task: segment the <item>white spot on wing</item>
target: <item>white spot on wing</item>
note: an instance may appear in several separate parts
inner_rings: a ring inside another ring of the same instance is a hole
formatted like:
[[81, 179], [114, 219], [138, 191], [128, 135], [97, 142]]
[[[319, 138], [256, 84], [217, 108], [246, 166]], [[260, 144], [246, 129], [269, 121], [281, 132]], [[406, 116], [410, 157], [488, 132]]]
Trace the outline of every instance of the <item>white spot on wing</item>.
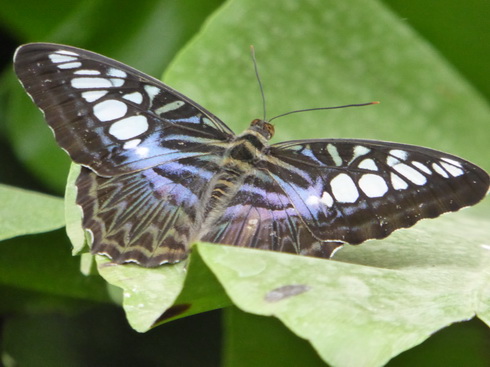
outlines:
[[116, 87], [121, 87], [124, 83], [124, 79], [115, 78], [111, 78], [110, 80], [113, 86]]
[[392, 185], [395, 190], [402, 190], [408, 188], [408, 183], [402, 179], [397, 175], [393, 173], [391, 173], [390, 178], [391, 176], [391, 181]]
[[401, 160], [406, 160], [408, 155], [409, 154], [405, 151], [400, 150], [396, 149], [389, 151], [389, 153], [390, 155], [398, 158]]
[[123, 149], [133, 149], [137, 147], [140, 144], [141, 140], [142, 139], [133, 139], [128, 141], [123, 145]]
[[176, 101], [169, 103], [159, 108], [155, 111], [158, 115], [171, 111], [175, 110], [181, 107], [185, 104], [183, 101]]
[[331, 207], [332, 206], [334, 202], [332, 197], [329, 193], [325, 191], [322, 196], [320, 200], [320, 202], [324, 204], [329, 207]]
[[434, 170], [435, 171], [441, 176], [445, 178], [448, 178], [449, 176], [447, 172], [439, 165], [436, 163], [432, 163], [432, 166]]
[[128, 109], [126, 104], [118, 100], [110, 99], [96, 104], [93, 109], [95, 116], [101, 121], [109, 121], [117, 119], [122, 117], [126, 114]]
[[127, 75], [124, 71], [114, 68], [110, 68], [107, 73], [107, 75], [111, 77], [110, 80], [114, 87], [120, 87], [124, 84], [125, 80], [123, 79], [127, 77]]
[[442, 160], [446, 162], [461, 168], [463, 167], [461, 163], [455, 160], [448, 158], [442, 158]]
[[363, 169], [365, 169], [373, 171], [378, 171], [378, 168], [376, 164], [373, 159], [367, 158], [369, 159], [365, 159], [359, 163], [358, 168]]
[[342, 164], [342, 160], [340, 156], [336, 147], [332, 144], [328, 144], [327, 146], [327, 150], [330, 155], [336, 166], [341, 166]]
[[[464, 171], [460, 168], [453, 165], [453, 163], [447, 163], [443, 161], [441, 161], [440, 164], [454, 177], [456, 177], [464, 174]], [[456, 163], [458, 163], [457, 161]]]
[[340, 202], [347, 203], [354, 203], [359, 197], [359, 193], [353, 180], [345, 173], [341, 173], [331, 180], [330, 184], [331, 186], [332, 192], [336, 200]]
[[354, 156], [357, 157], [364, 155], [370, 152], [372, 150], [368, 148], [363, 146], [355, 146], [354, 151]]
[[63, 63], [75, 61], [77, 60], [77, 58], [72, 56], [63, 55], [59, 53], [54, 53], [50, 55], [49, 54], [49, 58], [54, 64]]
[[368, 154], [368, 153], [372, 150], [368, 148], [363, 146], [358, 145], [354, 147], [353, 152], [353, 156], [351, 160], [350, 160], [348, 164], [350, 165], [354, 160], [361, 156]]
[[387, 163], [389, 167], [393, 166], [396, 164], [400, 163], [400, 160], [406, 160], [409, 154], [405, 151], [394, 149], [389, 151], [389, 154], [387, 158]]
[[80, 78], [75, 78], [71, 80], [71, 84], [73, 88], [80, 89], [88, 89], [107, 88], [112, 87], [112, 83], [108, 79], [96, 77], [78, 77]]
[[141, 93], [139, 92], [135, 92], [131, 93], [123, 95], [123, 98], [137, 104], [141, 104], [143, 100], [143, 97]]
[[149, 97], [150, 101], [151, 103], [155, 97], [160, 91], [160, 89], [154, 86], [149, 85], [145, 85], [144, 88]]
[[424, 172], [428, 174], [432, 174], [432, 171], [424, 164], [420, 162], [416, 161], [412, 161], [412, 164], [419, 169]]
[[146, 158], [148, 156], [149, 152], [149, 148], [145, 147], [138, 147], [135, 149], [135, 153], [141, 158]]
[[403, 163], [400, 163], [393, 166], [394, 171], [395, 170], [407, 179], [411, 181], [413, 183], [417, 185], [424, 185], [427, 181], [426, 177], [415, 169]]
[[115, 137], [120, 140], [126, 140], [134, 138], [139, 135], [147, 131], [149, 126], [146, 116], [141, 115], [124, 118], [112, 124], [108, 132]]
[[385, 181], [381, 176], [373, 174], [364, 174], [359, 181], [359, 185], [363, 192], [370, 198], [379, 197], [383, 196], [388, 190], [388, 187]]
[[81, 95], [86, 101], [90, 103], [95, 101], [106, 95], [109, 92], [105, 90], [94, 90], [96, 91], [91, 91], [83, 92]]
[[65, 63], [57, 65], [58, 68], [61, 69], [71, 69], [78, 68], [82, 65], [81, 62], [77, 61], [75, 62]]
[[317, 206], [320, 204], [326, 205], [326, 206], [330, 207], [332, 206], [334, 202], [332, 196], [327, 192], [323, 192], [321, 199], [319, 196], [315, 195], [311, 195], [306, 199], [306, 203], [310, 206]]
[[108, 71], [108, 76], [120, 78], [125, 78], [127, 77], [127, 73], [119, 69], [114, 68], [110, 68]]
[[100, 75], [100, 71], [96, 70], [86, 69], [82, 69], [74, 72], [74, 74], [79, 75]]
[[320, 200], [320, 198], [316, 195], [310, 195], [305, 201], [308, 206], [313, 206], [318, 204]]
[[71, 51], [64, 50], [60, 50], [56, 52], [56, 53], [64, 55], [74, 56], [78, 56], [80, 55], [76, 53]]

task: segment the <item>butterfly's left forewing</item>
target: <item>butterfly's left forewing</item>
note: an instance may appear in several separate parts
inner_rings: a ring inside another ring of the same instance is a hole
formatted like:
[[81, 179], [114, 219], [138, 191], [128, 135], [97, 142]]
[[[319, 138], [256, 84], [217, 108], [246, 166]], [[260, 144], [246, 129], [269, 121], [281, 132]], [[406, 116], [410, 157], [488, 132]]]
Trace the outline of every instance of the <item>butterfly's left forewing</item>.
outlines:
[[98, 54], [72, 47], [53, 44], [35, 43], [22, 46], [17, 50], [14, 59], [15, 71], [27, 92], [42, 111], [59, 144], [71, 157], [74, 162], [88, 167], [100, 175], [107, 177], [148, 168], [165, 162], [209, 153], [213, 148], [207, 149], [213, 144], [229, 140], [233, 135], [232, 131], [216, 117], [186, 97], [155, 79], [128, 66]]

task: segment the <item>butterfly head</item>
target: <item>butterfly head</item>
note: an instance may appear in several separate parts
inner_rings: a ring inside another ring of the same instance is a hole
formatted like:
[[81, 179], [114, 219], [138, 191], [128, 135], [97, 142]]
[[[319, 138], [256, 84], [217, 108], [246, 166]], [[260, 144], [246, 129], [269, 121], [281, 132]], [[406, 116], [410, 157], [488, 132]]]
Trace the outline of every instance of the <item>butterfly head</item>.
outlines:
[[254, 119], [251, 123], [250, 129], [255, 131], [259, 133], [263, 136], [266, 138], [264, 139], [270, 140], [273, 136], [275, 131], [274, 126], [270, 123], [264, 120], [258, 119]]

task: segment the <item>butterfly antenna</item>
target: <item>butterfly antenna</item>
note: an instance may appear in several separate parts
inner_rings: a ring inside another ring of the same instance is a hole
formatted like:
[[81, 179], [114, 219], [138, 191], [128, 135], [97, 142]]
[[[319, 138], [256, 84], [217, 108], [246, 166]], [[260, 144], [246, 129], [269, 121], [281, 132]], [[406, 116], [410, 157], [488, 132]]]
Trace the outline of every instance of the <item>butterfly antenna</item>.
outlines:
[[358, 104], [352, 104], [339, 106], [329, 107], [325, 107], [315, 108], [296, 110], [292, 111], [278, 115], [270, 119], [269, 122], [280, 117], [281, 117], [292, 114], [309, 111], [323, 110], [334, 109], [344, 108], [353, 107], [357, 107], [366, 106], [374, 104], [378, 104], [381, 102], [375, 101], [371, 102]]
[[262, 98], [263, 106], [263, 119], [265, 122], [266, 118], [266, 103], [265, 96], [262, 84], [258, 70], [258, 68], [255, 55], [255, 50], [253, 45], [250, 46], [252, 59], [256, 76], [256, 78], [258, 82]]

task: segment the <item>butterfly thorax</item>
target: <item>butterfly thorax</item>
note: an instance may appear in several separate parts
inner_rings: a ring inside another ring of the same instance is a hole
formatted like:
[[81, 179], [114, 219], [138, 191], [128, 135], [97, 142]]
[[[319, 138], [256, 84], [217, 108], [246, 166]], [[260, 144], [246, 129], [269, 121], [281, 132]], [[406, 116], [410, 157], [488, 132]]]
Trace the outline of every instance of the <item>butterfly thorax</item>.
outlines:
[[206, 229], [213, 225], [214, 220], [222, 215], [223, 211], [228, 205], [230, 199], [236, 195], [246, 178], [251, 175], [255, 175], [258, 167], [257, 163], [264, 158], [269, 147], [268, 141], [272, 136], [274, 132], [273, 126], [266, 121], [257, 119], [252, 122], [250, 127], [232, 141], [224, 153], [219, 172], [212, 178], [202, 199], [206, 204], [201, 214], [200, 227], [202, 236], [206, 231]]
[[235, 138], [231, 143], [224, 155], [225, 159], [230, 158], [238, 161], [254, 163], [266, 152], [269, 146], [268, 141], [273, 136], [274, 129], [272, 125], [265, 121], [261, 120], [254, 120], [249, 128]]

